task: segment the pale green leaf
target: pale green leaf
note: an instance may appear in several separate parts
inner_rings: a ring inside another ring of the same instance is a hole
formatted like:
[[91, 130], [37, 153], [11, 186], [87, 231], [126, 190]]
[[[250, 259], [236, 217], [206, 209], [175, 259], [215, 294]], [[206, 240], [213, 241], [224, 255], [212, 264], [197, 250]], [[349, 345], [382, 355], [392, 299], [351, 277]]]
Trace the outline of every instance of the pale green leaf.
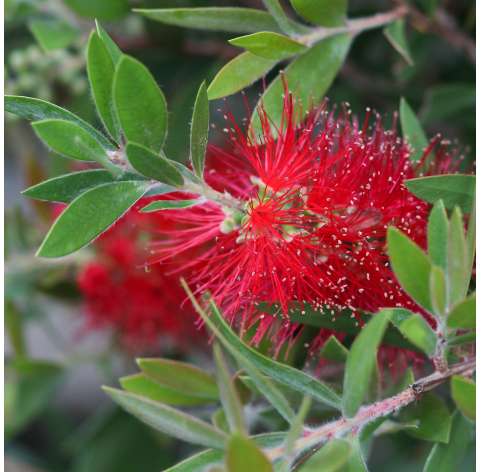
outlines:
[[109, 51], [97, 32], [93, 31], [90, 36], [87, 48], [87, 70], [91, 89], [97, 111], [105, 128], [116, 142], [120, 142], [120, 128], [113, 104], [113, 88], [114, 64]]
[[212, 375], [192, 365], [184, 362], [160, 358], [142, 358], [136, 360], [142, 372], [155, 381], [160, 384], [181, 392], [186, 392], [195, 396], [213, 400], [220, 398], [215, 379]]
[[166, 24], [205, 30], [244, 33], [255, 32], [264, 30], [273, 31], [279, 31], [279, 27], [273, 17], [266, 12], [258, 9], [230, 7], [201, 7], [199, 8], [146, 9], [134, 9], [134, 11], [152, 19]]
[[447, 209], [452, 209], [458, 205], [465, 214], [471, 211], [476, 182], [476, 178], [474, 175], [454, 174], [439, 175], [415, 178], [406, 180], [405, 183], [410, 192], [422, 199], [430, 203], [434, 203], [441, 198]]
[[467, 252], [463, 216], [460, 210], [456, 206], [451, 215], [448, 238], [448, 255], [447, 274], [448, 296], [448, 305], [451, 307], [457, 304], [464, 299], [467, 293], [471, 272], [471, 267], [468, 267]]
[[113, 86], [114, 104], [121, 127], [127, 140], [136, 142], [158, 153], [163, 146], [167, 133], [167, 106], [165, 98], [154, 78], [146, 67], [134, 58], [127, 56], [123, 56], [118, 63], [115, 70]]
[[47, 119], [32, 123], [32, 127], [37, 135], [50, 149], [59, 154], [73, 159], [85, 161], [95, 161], [104, 164], [109, 161], [106, 150], [101, 143], [97, 140], [83, 128], [74, 122], [57, 119]]
[[436, 348], [437, 338], [435, 333], [425, 319], [420, 314], [410, 313], [405, 309], [406, 315], [401, 317], [395, 315], [399, 314], [399, 310], [392, 310], [393, 314], [391, 317], [391, 321], [408, 340], [424, 352], [428, 356], [432, 356], [434, 353]]
[[304, 33], [307, 29], [302, 25], [296, 23], [289, 19], [289, 18], [285, 13], [283, 8], [278, 0], [263, 0], [263, 4], [278, 24], [280, 29], [285, 33], [294, 35]]
[[113, 150], [114, 146], [107, 138], [88, 123], [83, 120], [69, 111], [62, 108], [56, 105], [43, 100], [29, 97], [6, 95], [4, 103], [6, 112], [12, 113], [22, 118], [32, 121], [37, 121], [51, 119], [56, 119], [68, 121], [75, 123], [86, 131], [95, 139], [101, 143], [105, 147]]
[[469, 419], [474, 421], [476, 418], [476, 386], [473, 380], [459, 375], [456, 375], [451, 378], [451, 395], [459, 410]]
[[74, 12], [81, 16], [93, 19], [103, 20], [107, 21], [119, 19], [127, 14], [129, 10], [128, 0], [63, 0]]
[[127, 145], [125, 150], [129, 161], [133, 168], [142, 175], [173, 186], [180, 186], [184, 183], [184, 179], [172, 162], [162, 155], [162, 153], [158, 154], [147, 148], [135, 142], [129, 142]]
[[250, 85], [265, 75], [272, 69], [277, 62], [276, 60], [268, 59], [255, 55], [249, 52], [245, 52], [237, 56], [222, 67], [212, 81], [207, 89], [209, 100], [221, 98], [235, 93]]
[[214, 357], [216, 366], [217, 378], [217, 383], [219, 390], [221, 402], [225, 412], [230, 432], [234, 433], [245, 434], [248, 432], [247, 431], [244, 419], [242, 405], [239, 396], [219, 345], [215, 343], [214, 348]]
[[248, 471], [255, 472], [273, 472], [272, 466], [269, 460], [252, 439], [236, 434], [231, 437], [227, 445], [226, 460], [227, 472], [244, 472]]
[[306, 46], [288, 37], [278, 33], [265, 31], [230, 39], [229, 43], [235, 46], [243, 48], [256, 55], [268, 59], [280, 61], [302, 52], [306, 49]]
[[467, 298], [463, 300], [453, 307], [449, 314], [447, 323], [450, 328], [467, 329], [476, 329], [476, 295], [472, 294]]
[[437, 266], [445, 270], [447, 266], [447, 247], [448, 241], [449, 223], [443, 201], [439, 199], [434, 205], [430, 213], [428, 221], [428, 253], [432, 263]]
[[168, 386], [159, 383], [143, 373], [136, 374], [120, 378], [119, 382], [123, 389], [131, 393], [159, 402], [171, 405], [186, 406], [194, 406], [208, 404], [218, 400], [211, 398], [207, 398], [204, 396], [197, 396], [195, 390], [190, 391], [174, 389]]
[[430, 279], [430, 291], [431, 303], [434, 312], [438, 317], [443, 318], [446, 316], [447, 300], [447, 295], [446, 278], [444, 272], [440, 267], [436, 266], [432, 266], [431, 270]]
[[104, 184], [91, 189], [82, 194], [75, 199], [71, 203], [54, 222], [37, 253], [37, 255], [44, 257], [60, 257], [71, 253], [85, 246], [107, 229], [125, 213], [146, 192], [147, 188], [146, 183], [121, 181]]
[[354, 416], [362, 404], [369, 388], [371, 377], [374, 372], [377, 359], [377, 350], [386, 329], [392, 313], [388, 309], [378, 313], [366, 324], [354, 341], [349, 352], [347, 359], [344, 380], [342, 407], [344, 415], [348, 417]]
[[141, 209], [141, 212], [146, 213], [154, 212], [164, 210], [179, 209], [183, 209], [192, 207], [206, 202], [205, 198], [198, 198], [200, 199], [182, 200], [165, 200], [155, 201], [150, 203]]
[[119, 62], [123, 54], [117, 45], [111, 38], [105, 30], [97, 20], [95, 20], [96, 28], [97, 32], [99, 36], [102, 40], [108, 51], [115, 66]]
[[204, 80], [199, 88], [196, 98], [193, 111], [190, 138], [190, 159], [196, 175], [201, 179], [203, 179], [204, 168], [205, 164], [206, 151], [208, 142], [209, 126], [209, 99], [205, 82]]
[[334, 335], [331, 335], [322, 346], [321, 350], [319, 355], [325, 359], [332, 361], [339, 362], [345, 362], [349, 351]]
[[429, 311], [432, 309], [430, 298], [429, 283], [431, 268], [431, 264], [426, 254], [406, 235], [396, 228], [390, 227], [388, 230], [387, 242], [388, 240], [388, 252], [392, 268], [397, 279], [405, 291], [418, 303]]
[[128, 412], [150, 426], [168, 435], [187, 442], [217, 449], [224, 449], [227, 435], [213, 426], [181, 411], [160, 403], [129, 393], [109, 387], [103, 387], [104, 391], [117, 403]]

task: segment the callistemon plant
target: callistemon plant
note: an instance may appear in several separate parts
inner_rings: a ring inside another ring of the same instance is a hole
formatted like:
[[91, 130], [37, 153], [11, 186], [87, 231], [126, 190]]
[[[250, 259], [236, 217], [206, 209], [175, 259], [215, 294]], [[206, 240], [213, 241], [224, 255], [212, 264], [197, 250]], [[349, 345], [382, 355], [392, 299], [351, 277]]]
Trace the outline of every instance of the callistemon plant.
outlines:
[[[138, 359], [141, 372], [120, 379], [121, 389], [105, 388], [111, 397], [129, 412], [159, 431], [207, 449], [168, 470], [174, 471], [364, 471], [374, 436], [402, 431], [414, 438], [434, 443], [427, 457], [424, 472], [457, 470], [471, 441], [475, 416], [474, 385], [475, 294], [471, 292], [475, 234], [473, 175], [457, 173], [462, 160], [437, 136], [429, 144], [414, 113], [403, 99], [400, 106], [401, 138], [395, 116], [387, 129], [382, 118], [370, 111], [356, 117], [347, 106], [316, 105], [327, 80], [312, 85], [313, 105], [306, 110], [306, 100], [289, 91], [291, 65], [275, 102], [270, 85], [247, 126], [238, 126], [230, 113], [225, 114], [226, 145], [208, 147], [209, 99], [236, 85], [243, 69], [225, 66], [208, 88], [202, 82], [195, 101], [191, 125], [189, 165], [169, 159], [163, 150], [168, 124], [166, 99], [150, 73], [138, 60], [123, 54], [99, 25], [89, 38], [87, 68], [94, 101], [106, 135], [65, 109], [38, 99], [11, 96], [6, 98], [6, 109], [32, 121], [37, 136], [56, 152], [76, 160], [91, 161], [103, 167], [56, 177], [24, 191], [29, 197], [68, 204], [42, 243], [37, 255], [51, 258], [69, 255], [100, 237], [96, 245], [104, 251], [102, 264], [86, 269], [81, 278], [82, 288], [91, 295], [95, 314], [111, 319], [111, 303], [129, 314], [125, 333], [132, 334], [130, 322], [142, 317], [141, 334], [163, 327], [145, 319], [148, 305], [178, 304], [175, 316], [188, 309], [187, 297], [214, 339], [215, 376], [193, 365], [165, 359]], [[345, 53], [348, 38], [364, 29], [400, 18], [406, 11], [402, 8], [388, 14], [346, 23], [347, 27], [323, 27], [310, 34], [291, 33], [291, 38], [267, 31], [254, 39], [292, 48], [292, 42], [300, 44], [304, 67], [318, 52], [326, 69], [340, 63], [334, 51]], [[139, 224], [141, 212], [153, 215], [138, 253], [134, 233], [120, 234], [121, 224]], [[314, 376], [301, 364], [309, 348], [330, 364], [329, 378], [320, 368]], [[395, 378], [384, 376], [386, 355], [390, 364], [402, 357], [423, 367], [414, 372], [406, 363]], [[254, 16], [260, 23], [283, 17], [276, 1], [266, 1], [269, 11]], [[163, 293], [137, 291], [139, 278], [147, 285], [159, 276]], [[429, 391], [449, 380], [451, 389], [449, 402]], [[279, 362], [266, 355], [288, 344], [295, 348]], [[238, 56], [263, 72], [265, 63], [251, 52]], [[305, 326], [315, 327], [315, 339], [308, 345], [302, 331]], [[109, 284], [125, 276], [122, 298]], [[174, 12], [176, 22], [192, 13], [190, 9]], [[191, 327], [181, 334], [208, 338]], [[387, 32], [399, 40], [401, 24]], [[147, 273], [133, 275], [138, 266], [148, 268]], [[226, 360], [220, 345], [230, 354], [232, 364]], [[223, 12], [235, 25], [231, 10]], [[178, 282], [186, 292], [177, 293]]]

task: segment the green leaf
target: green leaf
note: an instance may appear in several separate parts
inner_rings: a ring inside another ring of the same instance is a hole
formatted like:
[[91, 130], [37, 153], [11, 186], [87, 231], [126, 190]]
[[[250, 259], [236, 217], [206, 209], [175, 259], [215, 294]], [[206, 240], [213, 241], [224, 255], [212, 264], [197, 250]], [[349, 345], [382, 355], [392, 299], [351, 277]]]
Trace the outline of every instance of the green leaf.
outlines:
[[471, 268], [473, 267], [475, 259], [476, 245], [476, 205], [475, 196], [473, 196], [473, 201], [471, 213], [469, 220], [466, 237], [467, 257], [468, 257], [467, 264], [468, 271], [471, 272]]
[[348, 441], [340, 439], [332, 439], [313, 455], [299, 468], [299, 472], [333, 472], [340, 471], [347, 462], [351, 453], [351, 446]]
[[198, 205], [206, 202], [205, 198], [198, 198], [200, 199], [184, 200], [169, 200], [155, 201], [150, 203], [141, 209], [141, 212], [148, 213], [157, 211], [162, 210], [179, 209], [183, 209]]
[[165, 385], [160, 384], [145, 374], [139, 373], [120, 378], [119, 382], [123, 389], [129, 392], [152, 400], [171, 405], [188, 406], [194, 406], [208, 404], [217, 400], [195, 395], [196, 391], [183, 391], [171, 388]]
[[128, 0], [104, 0], [100, 1], [96, 0], [64, 0], [65, 3], [74, 11], [79, 15], [88, 18], [108, 21], [120, 18], [128, 13], [129, 9]]
[[398, 19], [387, 26], [383, 31], [384, 35], [385, 35], [389, 42], [393, 47], [404, 59], [410, 66], [414, 65], [405, 33], [405, 23], [404, 19]]
[[134, 9], [133, 11], [141, 14], [151, 19], [167, 24], [203, 30], [245, 33], [254, 32], [265, 30], [272, 31], [279, 31], [279, 27], [273, 17], [266, 12], [257, 9], [228, 7], [224, 8], [218, 7], [203, 7], [199, 8], [148, 9]]
[[345, 23], [347, 12], [348, 0], [338, 0], [334, 1], [330, 0], [290, 0], [293, 7], [297, 13], [307, 21], [317, 25], [332, 27], [341, 26]]
[[[314, 106], [319, 104], [336, 76], [343, 63], [351, 43], [351, 36], [344, 34], [340, 34], [323, 40], [313, 46], [293, 60], [283, 73], [291, 91], [295, 90], [298, 109], [301, 105], [305, 113], [311, 104]], [[262, 96], [251, 119], [251, 130], [262, 137], [262, 129], [259, 118], [258, 108], [261, 103], [270, 119], [275, 125], [280, 126], [283, 109], [283, 102], [284, 86], [282, 77], [277, 76], [271, 83]]]
[[[179, 463], [164, 472], [205, 472], [209, 470], [208, 466], [215, 464], [219, 466], [224, 457], [224, 453], [222, 451], [214, 450], [205, 450]], [[270, 448], [280, 446], [285, 438], [285, 433], [268, 433], [250, 437], [260, 448]]]
[[471, 211], [475, 189], [476, 179], [475, 175], [453, 174], [445, 174], [436, 176], [420, 177], [406, 180], [405, 183], [410, 192], [422, 199], [430, 203], [434, 203], [441, 198], [447, 209], [452, 209], [458, 205], [465, 214]]
[[450, 328], [467, 329], [476, 329], [476, 295], [472, 294], [467, 298], [460, 302], [454, 306], [449, 314], [447, 323]]
[[154, 78], [146, 67], [134, 58], [127, 56], [123, 56], [118, 63], [115, 70], [113, 86], [114, 104], [121, 127], [127, 140], [137, 142], [157, 152], [162, 148], [167, 134], [167, 106], [165, 98]]
[[349, 351], [334, 335], [331, 335], [323, 345], [320, 352], [320, 356], [328, 360], [338, 362], [345, 362]]
[[342, 472], [369, 472], [362, 452], [359, 437], [351, 442], [351, 446], [352, 450], [347, 463], [342, 470]]
[[31, 21], [29, 24], [30, 29], [36, 40], [45, 51], [51, 51], [57, 49], [63, 49], [70, 45], [79, 35], [79, 31], [68, 23], [55, 19], [37, 19]]
[[214, 400], [219, 399], [219, 394], [216, 382], [214, 377], [206, 372], [188, 363], [166, 359], [136, 359], [141, 370], [149, 377], [160, 384], [181, 392], [186, 392], [190, 395], [194, 395], [198, 397]]
[[283, 8], [278, 0], [263, 0], [263, 4], [278, 24], [280, 29], [285, 33], [294, 35], [304, 33], [308, 29], [303, 26], [292, 21], [285, 13]]
[[428, 253], [433, 264], [443, 269], [447, 269], [447, 247], [448, 241], [449, 223], [443, 201], [439, 199], [434, 205], [430, 213], [428, 221]]
[[63, 175], [49, 179], [24, 190], [22, 194], [28, 197], [39, 200], [55, 202], [69, 203], [85, 191], [103, 184], [114, 182], [114, 178], [107, 170], [100, 169], [81, 171]]
[[387, 236], [388, 246], [388, 252], [392, 268], [395, 274], [397, 279], [405, 291], [418, 303], [429, 311], [432, 310], [429, 293], [429, 283], [431, 267], [430, 261], [426, 255], [417, 245], [398, 229], [393, 227], [389, 227]]
[[136, 171], [145, 176], [173, 186], [179, 186], [183, 185], [184, 181], [183, 177], [174, 165], [165, 157], [160, 154], [158, 154], [143, 146], [134, 142], [129, 142], [126, 147], [126, 152], [129, 162]]
[[100, 36], [96, 32], [92, 32], [90, 36], [87, 48], [87, 70], [92, 93], [98, 114], [105, 128], [116, 142], [120, 142], [120, 129], [113, 105], [113, 88], [114, 64], [109, 51]]
[[[436, 348], [437, 338], [435, 333], [425, 319], [421, 315], [413, 313], [408, 314], [406, 313], [407, 316], [399, 317], [396, 316], [396, 310], [390, 318], [393, 323], [406, 338], [413, 344], [422, 350], [427, 356], [431, 357], [434, 353]], [[406, 309], [405, 311], [409, 313]]]
[[246, 359], [262, 372], [270, 376], [274, 380], [295, 390], [311, 396], [312, 398], [335, 408], [340, 408], [340, 400], [338, 395], [327, 386], [316, 379], [305, 373], [288, 365], [282, 364], [271, 359], [259, 353], [242, 342], [225, 321], [213, 303], [211, 303], [212, 308], [211, 316], [208, 316], [200, 306], [183, 279], [181, 282], [195, 308], [205, 322], [230, 352]]
[[401, 98], [400, 105], [400, 119], [403, 136], [406, 141], [410, 144], [413, 149], [411, 156], [411, 160], [415, 162], [419, 161], [422, 156], [425, 149], [428, 145], [428, 140], [420, 123], [416, 115], [408, 103], [404, 98]]
[[375, 365], [377, 361], [377, 350], [386, 329], [392, 313], [388, 309], [378, 313], [366, 324], [354, 341], [349, 352], [347, 359], [344, 380], [342, 407], [344, 415], [350, 417], [355, 415], [364, 400], [369, 388], [370, 381], [375, 369]]
[[26, 347], [24, 331], [24, 317], [21, 312], [17, 309], [16, 305], [10, 299], [6, 298], [4, 305], [4, 321], [5, 329], [8, 334], [8, 339], [14, 355], [16, 357], [20, 357], [25, 356], [27, 352]]
[[459, 412], [453, 414], [452, 423], [452, 430], [450, 436], [450, 440], [448, 444], [437, 443], [432, 449], [427, 459], [423, 472], [452, 472], [459, 469], [461, 463], [465, 456], [466, 449], [473, 439], [473, 428], [472, 423], [464, 418]]
[[476, 384], [470, 379], [462, 376], [456, 375], [451, 378], [451, 395], [459, 410], [469, 419], [474, 421], [476, 418]]
[[29, 97], [5, 95], [5, 111], [12, 113], [22, 118], [33, 121], [52, 119], [58, 119], [72, 122], [80, 126], [105, 147], [114, 150], [113, 144], [104, 136], [89, 124], [74, 114], [56, 105], [43, 100]]
[[187, 442], [217, 449], [223, 449], [227, 438], [226, 434], [211, 425], [183, 412], [163, 404], [149, 400], [139, 396], [108, 387], [103, 387], [104, 391], [117, 403], [128, 412], [136, 417], [145, 423], [158, 430], [176, 438]]
[[196, 175], [201, 179], [203, 179], [204, 168], [205, 164], [205, 158], [208, 141], [209, 125], [209, 100], [206, 85], [204, 80], [199, 88], [196, 98], [193, 111], [190, 138], [190, 159]]
[[452, 419], [450, 413], [442, 399], [429, 391], [421, 397], [417, 402], [402, 410], [400, 418], [403, 423], [417, 422], [417, 427], [407, 428], [406, 431], [413, 437], [427, 441], [448, 443], [450, 436]]
[[95, 161], [103, 164], [109, 160], [105, 149], [102, 144], [80, 126], [73, 122], [57, 119], [48, 119], [32, 123], [32, 126], [38, 137], [50, 148], [55, 152], [62, 155], [73, 159], [85, 161]]
[[114, 182], [101, 185], [91, 189], [77, 197], [62, 213], [53, 224], [36, 255], [44, 257], [60, 257], [71, 253], [85, 246], [107, 229], [127, 211], [145, 192], [147, 188], [146, 183], [130, 181], [132, 182]]
[[231, 432], [230, 431], [225, 412], [223, 408], [219, 408], [212, 414], [211, 419], [212, 424], [219, 429], [227, 433]]
[[447, 297], [446, 278], [444, 272], [440, 267], [436, 266], [432, 266], [431, 270], [430, 279], [430, 288], [431, 304], [433, 308], [434, 312], [438, 317], [443, 318], [446, 316], [447, 301]]
[[97, 33], [102, 40], [107, 49], [115, 66], [119, 62], [123, 54], [116, 44], [97, 20], [95, 22]]
[[280, 61], [302, 52], [306, 49], [306, 46], [288, 37], [278, 33], [264, 31], [231, 39], [229, 43], [235, 46], [243, 48], [256, 55], [265, 58]]
[[230, 61], [221, 68], [212, 81], [207, 89], [209, 100], [221, 98], [235, 93], [250, 85], [265, 75], [272, 69], [277, 62], [276, 60], [268, 59], [255, 55], [249, 52], [244, 52]]
[[230, 432], [235, 433], [246, 434], [247, 432], [246, 426], [244, 420], [242, 405], [236, 389], [220, 347], [217, 343], [214, 346], [214, 357], [216, 366], [217, 378], [218, 379], [217, 383], [219, 390], [221, 402], [225, 412]]
[[468, 289], [471, 272], [471, 267], [468, 267], [467, 252], [463, 216], [457, 206], [453, 211], [451, 215], [448, 238], [448, 262], [447, 266], [448, 304], [451, 307], [463, 300], [465, 297]]
[[253, 440], [237, 434], [231, 437], [227, 445], [226, 458], [227, 472], [244, 472], [248, 471], [265, 472], [273, 472], [272, 466], [269, 460], [259, 448]]
[[448, 345], [449, 347], [461, 345], [475, 342], [476, 340], [476, 333], [473, 331], [467, 333], [459, 335], [453, 334], [452, 335], [448, 337]]

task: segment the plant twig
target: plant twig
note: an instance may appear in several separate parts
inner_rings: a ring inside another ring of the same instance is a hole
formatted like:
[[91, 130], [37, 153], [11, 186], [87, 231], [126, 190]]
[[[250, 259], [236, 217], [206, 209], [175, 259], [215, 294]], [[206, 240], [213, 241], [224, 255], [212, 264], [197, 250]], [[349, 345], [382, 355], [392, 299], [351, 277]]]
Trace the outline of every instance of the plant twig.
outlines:
[[345, 25], [332, 28], [327, 28], [323, 27], [317, 28], [310, 33], [300, 36], [296, 36], [296, 40], [308, 46], [311, 46], [315, 43], [328, 37], [344, 33], [348, 33], [354, 36], [360, 32], [384, 26], [406, 15], [408, 11], [407, 7], [402, 5], [390, 11], [373, 15], [368, 17], [347, 20]]
[[[344, 418], [344, 417], [315, 429], [311, 429], [306, 432], [305, 436], [297, 440], [295, 444], [295, 450], [299, 453], [310, 448], [317, 448], [325, 442], [334, 437], [339, 437], [351, 433], [355, 434], [360, 432], [364, 426], [378, 418], [384, 417], [389, 415], [408, 405], [418, 399], [421, 394], [433, 389], [454, 375], [469, 375], [475, 370], [476, 364], [475, 357], [451, 366], [444, 372], [436, 372], [415, 382], [406, 389], [394, 396], [360, 408], [357, 414], [352, 418]], [[265, 451], [271, 460], [275, 460], [283, 456], [285, 452], [283, 446]]]

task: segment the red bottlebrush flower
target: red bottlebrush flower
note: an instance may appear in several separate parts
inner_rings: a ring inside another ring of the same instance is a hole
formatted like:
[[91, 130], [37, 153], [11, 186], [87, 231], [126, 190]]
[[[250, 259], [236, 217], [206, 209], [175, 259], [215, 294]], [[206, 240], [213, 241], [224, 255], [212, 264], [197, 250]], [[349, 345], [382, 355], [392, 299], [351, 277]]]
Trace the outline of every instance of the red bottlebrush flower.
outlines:
[[118, 335], [123, 345], [129, 349], [139, 351], [156, 348], [160, 339], [170, 347], [183, 349], [197, 343], [198, 331], [195, 326], [194, 310], [189, 304], [181, 305], [185, 295], [179, 284], [178, 277], [167, 275], [161, 266], [146, 266], [148, 238], [154, 227], [165, 227], [166, 223], [160, 214], [146, 214], [138, 211], [152, 199], [142, 199], [133, 209], [94, 243], [96, 258], [82, 267], [78, 277], [78, 286], [85, 300], [88, 329], [101, 329], [108, 328]]
[[[297, 126], [292, 95], [285, 93], [283, 124], [275, 130], [264, 113], [260, 113], [262, 132], [260, 139], [245, 135], [230, 116], [230, 150], [210, 146], [205, 179], [214, 190], [230, 194], [233, 204], [221, 199], [185, 209], [165, 212], [172, 225], [169, 230], [158, 229], [160, 240], [153, 245], [155, 261], [165, 263], [186, 250], [193, 256], [175, 269], [179, 272], [188, 271], [187, 279], [199, 293], [208, 290], [232, 322], [239, 315], [242, 330], [259, 321], [254, 342], [260, 340], [267, 330], [276, 328], [275, 340], [280, 345], [296, 331], [296, 326], [288, 320], [292, 302], [308, 303], [316, 309], [330, 309], [334, 315], [342, 309], [374, 312], [384, 306], [401, 306], [419, 311], [429, 318], [402, 290], [390, 269], [386, 249], [386, 230], [389, 225], [397, 226], [418, 243], [424, 246], [429, 205], [408, 192], [402, 181], [425, 172], [454, 170], [447, 164], [451, 160], [435, 139], [418, 164], [411, 162], [411, 149], [396, 133], [394, 124], [392, 129], [384, 129], [379, 115], [370, 127], [370, 111], [361, 125], [346, 109], [337, 114], [323, 106], [310, 112], [305, 120]], [[283, 322], [263, 311], [258, 304], [279, 303]], [[427, 164], [427, 158], [433, 153], [438, 155]]]

